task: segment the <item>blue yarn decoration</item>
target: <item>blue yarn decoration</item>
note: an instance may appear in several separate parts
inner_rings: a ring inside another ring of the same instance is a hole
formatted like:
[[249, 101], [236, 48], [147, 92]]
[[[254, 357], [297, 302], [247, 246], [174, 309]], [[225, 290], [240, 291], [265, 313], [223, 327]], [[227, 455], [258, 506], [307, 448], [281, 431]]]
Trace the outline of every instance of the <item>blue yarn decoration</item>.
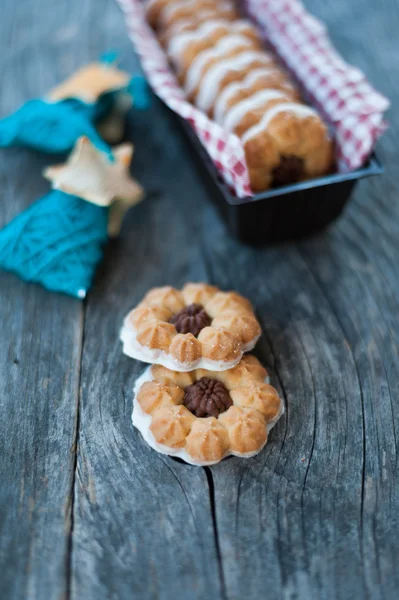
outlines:
[[[140, 111], [148, 109], [151, 104], [151, 98], [147, 81], [142, 75], [134, 75], [132, 78], [127, 87], [124, 91], [129, 93], [134, 98], [134, 108]], [[117, 61], [119, 56], [119, 52], [115, 50], [109, 50], [101, 55], [100, 61], [105, 64], [115, 64]], [[110, 96], [107, 92], [104, 96]], [[115, 92], [110, 93], [115, 95]]]
[[113, 49], [114, 50], [109, 50], [104, 53], [100, 56], [100, 62], [105, 63], [103, 64], [108, 64], [112, 65], [116, 63], [119, 57], [119, 53], [117, 50]]
[[92, 284], [96, 268], [103, 255], [103, 247], [108, 239], [108, 208], [100, 207], [77, 197], [54, 189], [14, 219], [0, 231], [0, 267], [17, 275], [25, 281], [38, 283], [49, 290], [60, 292], [79, 298], [84, 298]]
[[151, 103], [151, 98], [148, 84], [144, 77], [140, 76], [133, 76], [129, 84], [128, 89], [134, 100], [134, 108], [140, 111], [146, 110], [150, 107]]
[[96, 147], [110, 155], [111, 151], [109, 147], [98, 134], [91, 120], [95, 113], [93, 107], [77, 100], [68, 100], [52, 103], [38, 99], [29, 101], [13, 114], [0, 121], [0, 147], [7, 147], [15, 145], [24, 146], [44, 152], [49, 153], [69, 152], [74, 146], [78, 138], [83, 135], [88, 137]]
[[[150, 96], [146, 80], [141, 76], [134, 76], [126, 87], [122, 89], [103, 93], [95, 103], [86, 103], [76, 98], [72, 98], [55, 102], [51, 102], [41, 99], [34, 99], [27, 102], [11, 115], [0, 120], [0, 147], [21, 146], [51, 154], [70, 152], [74, 146], [78, 138], [84, 135], [89, 138], [98, 149], [107, 153], [112, 161], [112, 153], [109, 146], [98, 134], [94, 124], [105, 117], [113, 108], [121, 92], [129, 93], [134, 99], [134, 107], [138, 110], [144, 110], [150, 106]], [[114, 53], [108, 57], [110, 62], [114, 57]]]

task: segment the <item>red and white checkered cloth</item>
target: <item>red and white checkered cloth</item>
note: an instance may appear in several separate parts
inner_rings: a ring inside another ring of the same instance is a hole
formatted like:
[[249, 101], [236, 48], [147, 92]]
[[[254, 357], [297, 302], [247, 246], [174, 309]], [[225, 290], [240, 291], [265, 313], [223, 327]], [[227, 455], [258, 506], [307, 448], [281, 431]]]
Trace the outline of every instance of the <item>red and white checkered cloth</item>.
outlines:
[[[324, 26], [306, 11], [300, 0], [246, 0], [245, 7], [264, 35], [307, 92], [313, 103], [333, 127], [336, 142], [338, 167], [342, 171], [352, 170], [361, 166], [370, 153], [378, 137], [385, 129], [383, 113], [389, 106], [388, 100], [374, 90], [359, 70], [345, 63], [330, 43]], [[225, 181], [231, 186], [238, 197], [252, 195], [243, 147], [237, 135], [229, 134], [186, 100], [177, 80], [170, 68], [165, 54], [159, 44], [153, 31], [146, 21], [143, 5], [139, 0], [117, 0], [125, 15], [129, 35], [141, 59], [143, 69], [155, 93], [164, 101], [167, 106], [190, 123]]]

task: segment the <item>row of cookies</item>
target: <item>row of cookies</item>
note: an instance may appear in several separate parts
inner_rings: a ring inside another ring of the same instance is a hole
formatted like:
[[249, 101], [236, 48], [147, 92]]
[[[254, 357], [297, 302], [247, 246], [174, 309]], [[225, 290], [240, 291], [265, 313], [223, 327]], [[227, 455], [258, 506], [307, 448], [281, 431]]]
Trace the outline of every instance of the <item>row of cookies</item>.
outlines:
[[201, 465], [214, 464], [230, 454], [247, 458], [259, 452], [266, 443], [269, 431], [284, 411], [284, 406], [275, 389], [269, 384], [267, 371], [254, 356], [242, 354], [255, 346], [261, 331], [250, 302], [235, 292], [223, 292], [214, 286], [203, 283], [188, 283], [180, 290], [167, 286], [150, 290], [138, 305], [126, 316], [121, 333], [124, 354], [152, 364], [136, 381], [132, 416], [133, 424], [141, 433], [145, 441], [156, 451], [178, 457], [192, 464]]
[[272, 187], [319, 176], [331, 170], [333, 159], [333, 147], [327, 127], [315, 110], [301, 101], [299, 91], [274, 54], [265, 50], [259, 32], [251, 22], [240, 18], [234, 5], [225, 0], [150, 0], [147, 6], [147, 15], [150, 23], [156, 31], [189, 101], [205, 112], [226, 130], [237, 135], [243, 144], [253, 192], [261, 191]]

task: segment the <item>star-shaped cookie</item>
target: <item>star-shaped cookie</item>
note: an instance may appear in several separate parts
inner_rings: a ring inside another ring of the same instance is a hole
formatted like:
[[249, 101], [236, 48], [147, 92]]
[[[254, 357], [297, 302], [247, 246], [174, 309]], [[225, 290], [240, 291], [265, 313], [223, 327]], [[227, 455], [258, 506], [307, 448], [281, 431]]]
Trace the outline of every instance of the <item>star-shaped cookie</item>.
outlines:
[[129, 168], [133, 153], [133, 144], [123, 144], [113, 148], [114, 162], [108, 156], [93, 145], [87, 137], [82, 136], [77, 142], [66, 163], [45, 168], [44, 176], [52, 182], [53, 188], [79, 197], [87, 201], [103, 207], [111, 206], [110, 225], [109, 230], [110, 236], [118, 233], [123, 216], [128, 209], [140, 201], [144, 195], [141, 186], [129, 175]]
[[107, 63], [96, 62], [88, 65], [78, 70], [63, 82], [51, 90], [47, 95], [47, 99], [54, 102], [70, 98], [77, 98], [88, 103], [95, 103], [100, 96], [104, 93], [122, 89], [128, 85], [131, 77], [128, 73], [122, 71]]

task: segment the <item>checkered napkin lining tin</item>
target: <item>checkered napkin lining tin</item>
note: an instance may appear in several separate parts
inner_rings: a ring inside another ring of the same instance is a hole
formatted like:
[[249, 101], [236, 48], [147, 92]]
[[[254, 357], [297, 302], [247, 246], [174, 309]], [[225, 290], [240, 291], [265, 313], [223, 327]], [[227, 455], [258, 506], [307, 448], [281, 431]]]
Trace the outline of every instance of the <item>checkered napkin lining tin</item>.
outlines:
[[[245, 9], [259, 27], [264, 37], [273, 47], [306, 91], [312, 103], [322, 114], [333, 128], [336, 142], [338, 169], [343, 172], [353, 170], [361, 166], [370, 153], [378, 137], [386, 128], [382, 115], [389, 106], [388, 100], [374, 90], [359, 70], [345, 63], [333, 47], [323, 24], [307, 12], [299, 0], [245, 0], [244, 5]], [[243, 147], [238, 137], [228, 133], [185, 99], [183, 91], [169, 66], [166, 56], [146, 20], [143, 4], [138, 0], [117, 0], [124, 13], [129, 35], [140, 57], [143, 69], [154, 91], [170, 109], [189, 122], [207, 151], [219, 173], [239, 198], [252, 195]]]

